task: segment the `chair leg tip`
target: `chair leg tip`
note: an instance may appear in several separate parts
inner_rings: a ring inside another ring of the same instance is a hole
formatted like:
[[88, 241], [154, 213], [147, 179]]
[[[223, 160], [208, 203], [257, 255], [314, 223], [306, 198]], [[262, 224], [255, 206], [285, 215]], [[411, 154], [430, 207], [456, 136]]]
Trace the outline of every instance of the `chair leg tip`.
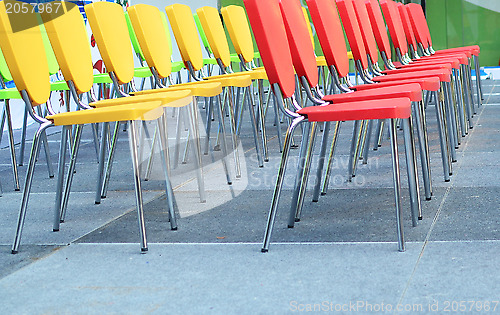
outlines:
[[426, 200], [429, 201], [433, 198], [430, 197], [426, 197]]
[[326, 194], [326, 192], [321, 192], [321, 196], [325, 196]]
[[424, 217], [420, 216], [419, 215], [418, 220], [423, 220], [423, 218]]
[[148, 251], [148, 248], [147, 247], [143, 247], [142, 249], [141, 247], [141, 252], [144, 253]]
[[291, 229], [292, 228], [294, 228], [294, 225], [288, 225], [287, 227]]
[[269, 158], [265, 158], [267, 159], [264, 159], [264, 162], [269, 162]]
[[49, 178], [54, 178], [54, 175], [50, 175], [52, 176], [49, 176]]
[[313, 199], [312, 202], [318, 202], [320, 200], [318, 199]]
[[450, 179], [445, 179], [445, 182], [450, 182]]
[[174, 231], [178, 230], [178, 227], [172, 227], [171, 230]]
[[295, 222], [300, 222], [301, 219], [299, 218], [295, 218]]
[[268, 251], [268, 249], [264, 248], [262, 248], [261, 251], [263, 253], [267, 253]]
[[11, 254], [17, 254], [18, 252], [18, 250], [13, 250], [12, 249]]
[[59, 229], [53, 229], [53, 232], [59, 232]]
[[15, 188], [15, 191], [20, 191], [20, 189], [19, 188]]
[[230, 181], [227, 182], [228, 185], [232, 185], [232, 182]]
[[97, 205], [100, 204], [100, 201], [95, 201], [96, 206]]

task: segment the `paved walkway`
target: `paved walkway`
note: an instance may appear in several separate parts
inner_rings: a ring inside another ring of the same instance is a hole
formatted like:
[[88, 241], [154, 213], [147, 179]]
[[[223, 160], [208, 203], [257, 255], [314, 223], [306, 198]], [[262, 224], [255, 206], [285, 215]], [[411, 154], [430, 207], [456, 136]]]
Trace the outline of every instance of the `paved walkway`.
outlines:
[[[126, 136], [121, 136], [107, 197], [99, 206], [93, 202], [96, 165], [95, 152], [87, 130], [78, 163], [66, 221], [57, 233], [51, 231], [55, 180], [48, 178], [43, 153], [39, 159], [19, 255], [10, 255], [10, 247], [14, 234], [21, 194], [13, 190], [8, 148], [0, 149], [0, 176], [4, 192], [0, 202], [3, 219], [0, 224], [0, 314], [90, 314], [101, 313], [132, 314], [205, 314], [280, 314], [311, 310], [350, 313], [390, 312], [399, 314], [486, 313], [500, 313], [500, 263], [498, 254], [500, 250], [500, 178], [498, 169], [500, 154], [500, 81], [484, 81], [485, 100], [474, 118], [475, 126], [461, 144], [450, 183], [443, 182], [433, 105], [428, 110], [434, 195], [431, 201], [422, 201], [424, 218], [416, 228], [411, 227], [407, 189], [403, 189], [404, 223], [407, 248], [405, 254], [397, 251], [393, 202], [390, 150], [387, 139], [378, 151], [371, 151], [368, 164], [359, 166], [354, 182], [346, 183], [346, 167], [352, 124], [344, 123], [330, 185], [332, 189], [316, 203], [310, 201], [312, 192], [308, 191], [301, 221], [292, 230], [286, 227], [295, 163], [291, 160], [270, 249], [266, 255], [259, 252], [280, 156], [272, 123], [268, 122], [270, 157], [264, 168], [258, 168], [250, 129], [243, 129], [241, 150], [242, 178], [226, 186], [218, 152], [203, 157], [208, 201], [200, 205], [191, 161], [172, 170], [179, 229], [175, 232], [169, 229], [158, 159], [154, 165], [150, 180], [144, 183], [146, 220], [150, 248], [148, 253], [140, 254], [139, 240]], [[59, 133], [55, 128], [49, 138], [54, 168], [57, 158]], [[19, 168], [23, 183], [26, 166]], [[403, 169], [401, 176], [404, 185], [406, 174]], [[230, 168], [234, 176], [234, 162]]]

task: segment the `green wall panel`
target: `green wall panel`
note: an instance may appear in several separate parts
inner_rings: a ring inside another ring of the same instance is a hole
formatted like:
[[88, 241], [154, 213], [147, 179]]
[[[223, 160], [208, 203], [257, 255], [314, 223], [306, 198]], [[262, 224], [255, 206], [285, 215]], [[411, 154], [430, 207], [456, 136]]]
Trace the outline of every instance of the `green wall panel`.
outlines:
[[478, 44], [481, 48], [481, 66], [498, 66], [500, 61], [500, 41], [497, 39], [500, 32], [500, 13], [479, 6], [471, 3], [465, 0], [427, 0], [426, 3], [427, 18], [433, 41], [433, 45], [435, 49], [441, 49]]

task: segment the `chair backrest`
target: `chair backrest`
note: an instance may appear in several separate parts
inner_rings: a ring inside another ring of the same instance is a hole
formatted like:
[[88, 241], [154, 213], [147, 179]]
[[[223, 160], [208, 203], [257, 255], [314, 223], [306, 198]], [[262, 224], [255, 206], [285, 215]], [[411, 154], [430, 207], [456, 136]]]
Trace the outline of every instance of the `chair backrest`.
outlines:
[[401, 3], [397, 3], [396, 5], [402, 22], [403, 27], [407, 42], [416, 52], [417, 46], [417, 44], [413, 34], [413, 29], [411, 25], [406, 7]]
[[302, 11], [303, 11], [304, 18], [306, 22], [308, 30], [312, 43], [313, 49], [315, 49], [315, 42], [313, 33], [310, 19], [306, 8], [304, 7], [302, 7]]
[[137, 4], [129, 7], [127, 10], [129, 14], [130, 20], [134, 30], [137, 36], [138, 42], [144, 54], [145, 59], [149, 67], [154, 67], [160, 77], [163, 78], [170, 76], [171, 71], [170, 49], [167, 35], [165, 31], [162, 31], [164, 28], [160, 10], [155, 6], [143, 4]]
[[205, 6], [197, 9], [197, 14], [209, 44], [212, 50], [214, 57], [221, 60], [222, 64], [227, 67], [230, 66], [231, 61], [230, 58], [230, 52], [224, 29], [218, 10], [215, 7]]
[[348, 75], [349, 69], [349, 60], [347, 54], [347, 49], [345, 43], [344, 35], [336, 7], [335, 6], [335, 2], [331, 0], [307, 0], [307, 4], [315, 27], [316, 32], [324, 54], [327, 64], [335, 67], [340, 77], [344, 77]]
[[189, 6], [182, 4], [173, 4], [165, 8], [166, 13], [170, 22], [180, 53], [187, 68], [187, 62], [190, 62], [194, 70], [200, 70], [203, 66], [203, 59], [199, 36], [193, 16], [193, 15]]
[[141, 61], [145, 59], [144, 55], [141, 49], [136, 35], [132, 25], [130, 19], [128, 12], [125, 12], [125, 17], [129, 34], [130, 40], [132, 44], [135, 53], [140, 56]]
[[336, 0], [338, 11], [339, 11], [344, 28], [354, 59], [360, 61], [363, 69], [365, 69], [368, 67], [366, 51], [362, 37], [361, 30], [359, 24], [353, 5], [352, 0]]
[[22, 2], [11, 0], [5, 0], [0, 2], [0, 47], [3, 53], [13, 79], [19, 91], [25, 90], [29, 97], [33, 106], [39, 105], [45, 103], [48, 99], [50, 95], [50, 86], [49, 69], [42, 37], [36, 15], [30, 11], [26, 13], [21, 12], [17, 13], [7, 13], [6, 2], [22, 4]]
[[245, 62], [251, 62], [254, 57], [254, 47], [251, 32], [245, 11], [243, 7], [234, 5], [232, 5], [221, 8], [221, 13], [223, 17], [225, 25], [233, 45], [237, 54], [242, 56]]
[[354, 9], [356, 13], [356, 15], [360, 28], [366, 52], [370, 57], [371, 61], [374, 63], [378, 62], [378, 53], [377, 46], [371, 25], [370, 23], [368, 14], [365, 3], [365, 0], [353, 0]]
[[384, 15], [394, 47], [399, 49], [402, 55], [406, 54], [408, 50], [405, 36], [404, 31], [401, 24], [401, 20], [398, 12], [394, 2], [390, 0], [380, 0], [380, 6]]
[[199, 34], [203, 44], [206, 50], [212, 55], [213, 53], [209, 42], [205, 33], [205, 31], [199, 18], [198, 13], [194, 13], [193, 16]]
[[163, 25], [167, 37], [169, 48], [169, 50], [170, 54], [169, 56], [170, 58], [173, 52], [172, 40], [171, 38], [168, 20], [165, 12], [160, 11], [161, 16]]
[[84, 7], [86, 14], [101, 56], [108, 72], [113, 72], [120, 84], [128, 83], [133, 79], [134, 73], [134, 61], [133, 52], [123, 9], [120, 4], [102, 1], [88, 4]]
[[425, 17], [422, 7], [420, 5], [413, 3], [405, 5], [407, 9], [414, 33], [416, 37], [418, 42], [423, 45], [424, 49], [429, 48], [427, 47], [432, 46], [432, 42], [429, 29]]
[[244, 2], [251, 26], [254, 33], [257, 44], [268, 78], [270, 84], [278, 84], [282, 93], [283, 97], [288, 98], [294, 94], [295, 88], [295, 78], [293, 66], [285, 29], [279, 5], [279, 0], [270, 0], [266, 1], [258, 0], [244, 0]]
[[43, 44], [44, 42], [45, 56], [46, 54], [49, 69], [49, 73], [50, 75], [58, 73], [60, 69], [59, 65], [56, 58], [47, 34], [47, 32], [41, 19], [40, 15], [37, 14], [37, 18], [39, 22], [39, 25], [42, 36]]
[[51, 13], [45, 12], [41, 14], [51, 44], [64, 77], [66, 81], [71, 80], [74, 84], [76, 89], [80, 94], [89, 91], [93, 84], [93, 72], [91, 52], [84, 21], [77, 5], [70, 2], [62, 2], [61, 7], [65, 13], [63, 14], [56, 13], [54, 9]]
[[391, 59], [391, 49], [389, 39], [386, 28], [384, 20], [379, 4], [377, 0], [366, 0], [365, 3], [368, 14], [372, 28], [377, 44], [379, 51], [384, 52], [388, 59]]
[[314, 50], [310, 40], [310, 36], [299, 0], [280, 0], [280, 6], [291, 53], [294, 67], [296, 72], [299, 77], [305, 77], [310, 85], [313, 87], [318, 84], [318, 74]]

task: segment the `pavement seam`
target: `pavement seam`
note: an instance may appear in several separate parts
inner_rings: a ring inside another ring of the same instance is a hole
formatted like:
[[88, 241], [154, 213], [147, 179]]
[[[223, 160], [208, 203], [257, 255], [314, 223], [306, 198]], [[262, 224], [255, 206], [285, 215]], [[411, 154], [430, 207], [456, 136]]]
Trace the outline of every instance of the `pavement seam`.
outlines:
[[[454, 178], [452, 177], [450, 182], [450, 186], [446, 190], [443, 196], [442, 200], [430, 226], [429, 230], [423, 243], [421, 251], [404, 289], [400, 298], [397, 304], [402, 304], [403, 301], [416, 272], [417, 269], [425, 251], [427, 245], [430, 241], [429, 240], [435, 225], [451, 190], [454, 186]], [[463, 163], [463, 159], [472, 134], [478, 129], [471, 129], [467, 138], [463, 143], [463, 149], [460, 153], [462, 159], [458, 159], [457, 164], [455, 167], [454, 177], [456, 178], [456, 174], [460, 167]], [[475, 127], [479, 124], [481, 116], [485, 109], [487, 104], [491, 97], [491, 94], [497, 84], [493, 84], [487, 98], [476, 115], [477, 119], [475, 122]], [[394, 313], [398, 315], [398, 312]]]

